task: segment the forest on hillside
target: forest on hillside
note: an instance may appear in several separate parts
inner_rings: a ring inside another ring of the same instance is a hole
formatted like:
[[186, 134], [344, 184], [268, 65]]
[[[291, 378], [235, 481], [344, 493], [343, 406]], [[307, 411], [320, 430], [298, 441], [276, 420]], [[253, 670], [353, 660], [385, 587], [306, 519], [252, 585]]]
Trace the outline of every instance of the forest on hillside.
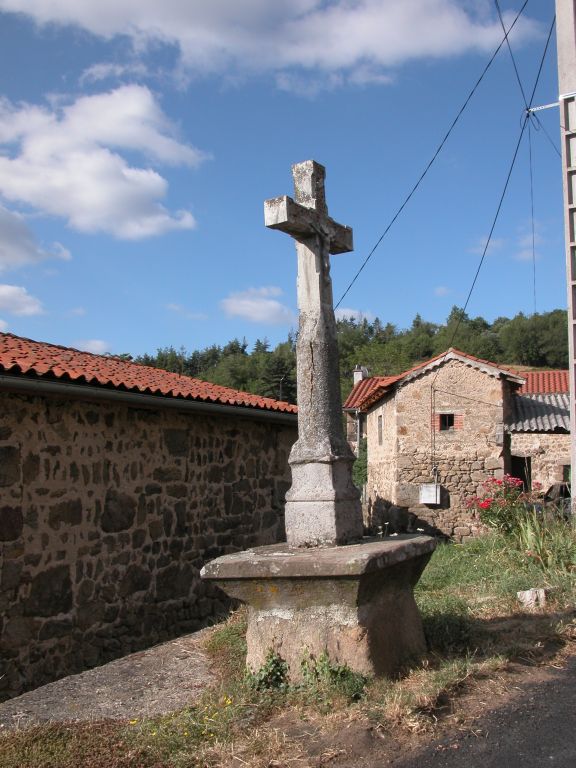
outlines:
[[[342, 394], [345, 398], [352, 386], [352, 371], [356, 365], [365, 366], [371, 375], [393, 375], [446, 350], [451, 346], [469, 354], [500, 364], [553, 368], [568, 368], [567, 312], [559, 309], [529, 316], [521, 313], [512, 318], [500, 317], [490, 323], [481, 317], [471, 318], [461, 309], [454, 305], [444, 325], [424, 321], [418, 313], [409, 329], [400, 330], [392, 324], [383, 325], [379, 319], [372, 320], [340, 319], [337, 324], [339, 346]], [[245, 340], [234, 339], [223, 346], [214, 345], [190, 352], [170, 346], [157, 350], [156, 354], [145, 354], [135, 358], [134, 362], [164, 369], [241, 390], [290, 402], [296, 402], [295, 334], [289, 333], [287, 339], [272, 349], [266, 338], [257, 340], [250, 351]]]

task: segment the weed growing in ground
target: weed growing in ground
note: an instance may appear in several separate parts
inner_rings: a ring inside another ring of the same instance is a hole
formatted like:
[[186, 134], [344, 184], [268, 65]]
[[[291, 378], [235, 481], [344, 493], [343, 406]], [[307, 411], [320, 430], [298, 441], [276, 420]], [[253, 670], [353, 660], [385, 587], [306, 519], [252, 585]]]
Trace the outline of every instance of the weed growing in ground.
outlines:
[[546, 574], [557, 574], [576, 570], [576, 531], [562, 519], [554, 519], [532, 510], [519, 520], [514, 536], [519, 550], [538, 564]]
[[332, 707], [335, 700], [342, 700], [348, 703], [360, 700], [364, 694], [367, 682], [367, 678], [363, 675], [352, 670], [346, 665], [335, 664], [331, 661], [327, 652], [322, 652], [318, 658], [307, 657], [302, 660], [301, 665], [302, 682], [296, 689], [297, 693], [303, 694], [305, 698], [313, 701], [323, 709]]
[[280, 656], [271, 649], [269, 649], [264, 663], [257, 671], [246, 670], [246, 683], [248, 687], [258, 691], [273, 689], [280, 691], [287, 691], [289, 687], [288, 678], [288, 665]]
[[450, 654], [469, 651], [471, 647], [473, 631], [470, 610], [467, 602], [461, 597], [453, 595], [439, 595], [435, 593], [419, 593], [418, 600], [428, 649], [432, 652]]
[[377, 727], [391, 730], [398, 727], [414, 732], [418, 732], [432, 729], [436, 719], [436, 712], [442, 707], [471, 680], [485, 677], [503, 668], [506, 662], [504, 658], [498, 656], [480, 661], [472, 655], [448, 660], [437, 657], [433, 657], [420, 666], [408, 671], [401, 679], [394, 681], [383, 679], [373, 681], [368, 689], [364, 709], [370, 720], [376, 723]]

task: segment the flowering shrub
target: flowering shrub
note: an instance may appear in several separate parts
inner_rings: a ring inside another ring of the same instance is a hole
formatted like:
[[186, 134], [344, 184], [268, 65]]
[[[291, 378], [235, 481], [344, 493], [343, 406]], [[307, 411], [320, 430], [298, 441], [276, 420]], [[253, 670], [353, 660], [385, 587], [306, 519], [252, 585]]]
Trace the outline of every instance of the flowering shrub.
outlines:
[[523, 488], [523, 481], [510, 475], [504, 475], [503, 479], [495, 478], [488, 478], [482, 485], [482, 495], [468, 499], [468, 507], [477, 510], [481, 521], [486, 525], [502, 533], [513, 533], [518, 527], [519, 523], [526, 515], [527, 511], [533, 509], [536, 501], [534, 492], [539, 490], [540, 486], [534, 482], [532, 492], [526, 492]]

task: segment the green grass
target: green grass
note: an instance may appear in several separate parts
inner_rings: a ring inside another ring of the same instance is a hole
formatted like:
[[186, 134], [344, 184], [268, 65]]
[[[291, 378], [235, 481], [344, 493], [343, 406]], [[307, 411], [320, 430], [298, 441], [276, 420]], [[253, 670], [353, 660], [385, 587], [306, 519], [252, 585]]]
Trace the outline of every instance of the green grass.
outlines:
[[[326, 657], [308, 662], [302, 685], [284, 685], [279, 661], [271, 658], [269, 668], [249, 679], [244, 672], [246, 616], [241, 610], [211, 632], [205, 647], [221, 674], [221, 681], [205, 692], [196, 705], [159, 717], [125, 722], [42, 725], [0, 734], [0, 767], [5, 768], [211, 768], [230, 765], [268, 766], [273, 760], [288, 764], [303, 746], [289, 739], [275, 724], [274, 715], [292, 713], [302, 717], [330, 715], [329, 721], [354, 715], [390, 731], [400, 728], [416, 731], [431, 729], [443, 706], [478, 679], [500, 673], [510, 657], [536, 658], [545, 651], [553, 656], [568, 635], [575, 636], [574, 605], [576, 575], [574, 570], [550, 569], [543, 571], [536, 561], [501, 536], [491, 535], [463, 545], [439, 545], [416, 588], [416, 598], [422, 615], [429, 652], [427, 658], [395, 680], [367, 681]], [[520, 612], [516, 591], [539, 586], [556, 586], [548, 610], [533, 615]], [[275, 687], [267, 686], [266, 679], [281, 683]]]
[[[576, 572], [562, 569], [544, 572], [535, 559], [519, 549], [511, 538], [496, 534], [481, 537], [463, 545], [453, 544], [439, 544], [416, 589], [416, 597], [420, 607], [424, 609], [428, 600], [445, 595], [447, 599], [462, 598], [472, 611], [478, 611], [481, 605], [488, 605], [488, 611], [492, 613], [496, 610], [511, 610], [516, 607], [516, 592], [538, 586], [555, 586], [558, 590], [556, 599], [561, 606], [568, 605], [573, 598], [576, 581]], [[566, 535], [571, 536], [570, 529], [565, 529]]]

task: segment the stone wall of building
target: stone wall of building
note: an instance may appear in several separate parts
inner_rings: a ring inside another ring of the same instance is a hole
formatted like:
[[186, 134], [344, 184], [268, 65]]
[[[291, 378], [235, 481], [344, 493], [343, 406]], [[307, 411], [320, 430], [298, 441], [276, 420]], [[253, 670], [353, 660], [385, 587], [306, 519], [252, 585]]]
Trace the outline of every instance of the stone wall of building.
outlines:
[[284, 497], [290, 482], [288, 454], [296, 435], [296, 427], [255, 419], [204, 415], [187, 411], [138, 409], [124, 404], [94, 403], [1, 393], [0, 406], [0, 701], [30, 688], [198, 628], [225, 609], [223, 593], [200, 580], [199, 571], [206, 560], [253, 545], [282, 540]]
[[[489, 476], [502, 476], [504, 469], [503, 407], [505, 398], [511, 397], [506, 383], [458, 360], [450, 360], [439, 369], [435, 369], [407, 382], [397, 390], [388, 407], [396, 414], [386, 434], [387, 446], [375, 447], [379, 407], [373, 408], [368, 417], [369, 504], [407, 508], [413, 515], [412, 526], [432, 527], [441, 533], [459, 540], [475, 535], [479, 529], [478, 522], [466, 506], [466, 500], [478, 492], [482, 482]], [[421, 484], [434, 482], [433, 465], [438, 468], [438, 481], [442, 487], [441, 505], [419, 505], [419, 489]], [[440, 428], [447, 418], [454, 426], [444, 430]], [[432, 383], [434, 387], [433, 401], [431, 395]]]
[[532, 483], [539, 482], [545, 492], [554, 483], [564, 481], [564, 467], [570, 467], [570, 435], [563, 433], [513, 433], [510, 437], [510, 452], [512, 456], [525, 457], [530, 457]]
[[366, 501], [364, 505], [364, 524], [370, 528], [379, 529], [386, 521], [387, 502], [392, 499], [396, 474], [397, 462], [396, 416], [395, 399], [391, 396], [381, 401], [368, 414], [366, 418], [366, 428], [368, 451], [368, 476], [366, 488]]

